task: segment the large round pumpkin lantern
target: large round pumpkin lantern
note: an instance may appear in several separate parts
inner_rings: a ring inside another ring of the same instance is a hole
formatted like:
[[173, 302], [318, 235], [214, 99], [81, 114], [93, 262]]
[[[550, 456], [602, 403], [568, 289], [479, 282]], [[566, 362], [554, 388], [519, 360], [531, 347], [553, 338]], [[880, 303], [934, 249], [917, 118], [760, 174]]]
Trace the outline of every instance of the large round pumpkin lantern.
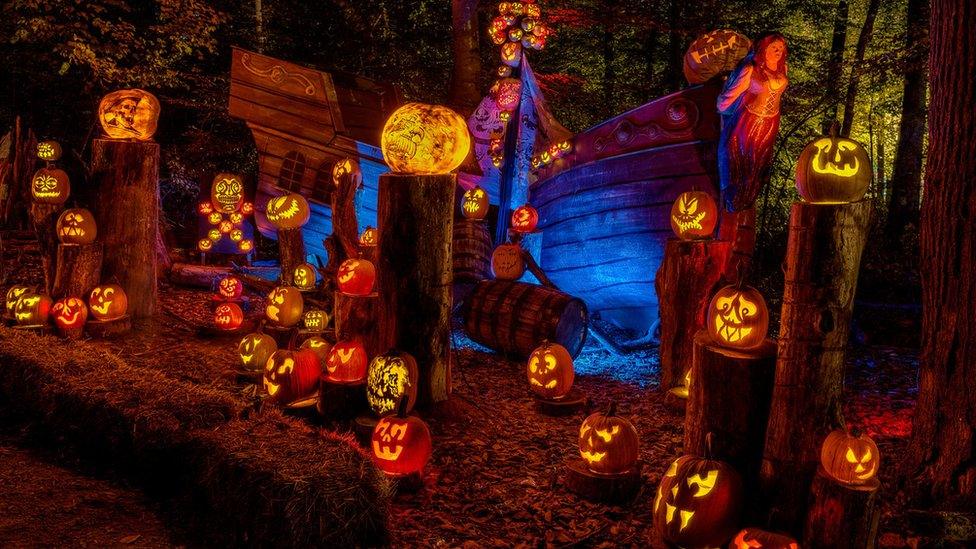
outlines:
[[639, 455], [639, 438], [635, 427], [629, 420], [616, 414], [616, 403], [612, 402], [605, 413], [599, 412], [592, 414], [583, 421], [579, 434], [578, 443], [580, 454], [591, 471], [598, 474], [613, 475], [625, 473], [631, 470], [637, 462]]
[[821, 448], [821, 464], [824, 471], [832, 478], [845, 485], [863, 485], [869, 483], [876, 476], [880, 463], [880, 457], [878, 447], [871, 438], [855, 430], [849, 432], [843, 428], [831, 432], [826, 438]]
[[60, 205], [67, 201], [70, 194], [70, 180], [66, 172], [60, 169], [47, 167], [37, 170], [34, 174], [31, 181], [31, 190], [32, 200], [37, 203], [44, 204], [53, 204]]
[[838, 204], [859, 201], [864, 197], [872, 182], [873, 172], [868, 153], [860, 143], [847, 138], [837, 136], [837, 129], [835, 124], [831, 130], [831, 135], [814, 140], [803, 149], [796, 164], [796, 187], [799, 194], [805, 201], [817, 204]]
[[85, 245], [90, 244], [95, 241], [97, 234], [97, 226], [93, 215], [89, 210], [81, 208], [74, 208], [70, 209], [66, 209], [59, 217], [56, 224], [56, 231], [58, 239], [64, 244], [72, 244]]
[[526, 368], [529, 385], [531, 390], [540, 397], [551, 400], [558, 400], [569, 394], [574, 380], [574, 369], [573, 360], [567, 349], [561, 345], [556, 343], [544, 342], [529, 355]]
[[5, 309], [8, 318], [14, 318], [15, 309], [17, 301], [20, 297], [32, 291], [31, 288], [23, 285], [14, 285], [9, 288], [5, 297]]
[[419, 375], [418, 367], [414, 358], [408, 353], [391, 350], [385, 354], [374, 357], [368, 366], [367, 377], [367, 397], [370, 407], [376, 415], [383, 416], [394, 412], [401, 398], [406, 398], [406, 411], [412, 410], [416, 400]]
[[36, 326], [48, 324], [49, 317], [53, 304], [51, 298], [45, 295], [30, 293], [26, 293], [17, 300], [15, 307], [15, 317], [17, 324], [25, 326]]
[[319, 381], [321, 374], [321, 367], [317, 356], [311, 349], [307, 348], [296, 351], [283, 349], [276, 350], [266, 362], [263, 383], [267, 393], [278, 405], [287, 405], [299, 400], [312, 396], [318, 388]]
[[511, 226], [514, 231], [520, 233], [531, 233], [535, 231], [538, 225], [539, 217], [537, 210], [529, 204], [523, 204], [515, 209], [512, 213], [511, 218]]
[[244, 314], [241, 308], [237, 303], [231, 302], [226, 302], [218, 305], [215, 310], [214, 315], [214, 324], [219, 330], [232, 331], [238, 329], [242, 325], [244, 318]]
[[516, 280], [522, 277], [525, 272], [525, 265], [522, 253], [522, 249], [520, 245], [513, 243], [506, 243], [496, 247], [491, 256], [491, 266], [492, 272], [495, 278], [501, 280]]
[[297, 288], [289, 286], [280, 286], [273, 289], [268, 295], [265, 313], [268, 320], [275, 325], [283, 327], [293, 327], [301, 321], [304, 305], [304, 300], [301, 293]]
[[86, 322], [88, 315], [88, 308], [82, 299], [75, 297], [68, 297], [55, 302], [51, 310], [55, 324], [60, 330], [65, 331], [81, 328]]
[[489, 207], [489, 200], [487, 192], [479, 186], [475, 187], [466, 191], [463, 195], [461, 209], [462, 214], [466, 219], [477, 220], [483, 220], [487, 215]]
[[246, 335], [239, 344], [238, 351], [244, 371], [257, 372], [262, 372], [272, 354], [278, 350], [277, 344], [272, 336], [262, 333], [259, 328], [259, 331]]
[[470, 148], [470, 137], [465, 119], [447, 107], [417, 103], [408, 103], [395, 111], [386, 122], [381, 135], [381, 146], [383, 155], [392, 172], [407, 174], [443, 174], [451, 172], [459, 166], [467, 156]]
[[113, 139], [131, 139], [144, 141], [151, 140], [157, 128], [160, 111], [160, 104], [156, 97], [144, 90], [138, 89], [124, 89], [107, 94], [101, 101], [98, 108], [99, 121], [106, 135]]
[[243, 204], [244, 200], [244, 187], [240, 175], [229, 173], [219, 173], [214, 177], [211, 187], [211, 202], [220, 212], [229, 213], [237, 212]]
[[337, 283], [339, 291], [347, 295], [360, 296], [364, 296], [368, 295], [373, 291], [376, 275], [375, 267], [371, 261], [361, 258], [356, 259], [347, 259], [340, 264], [337, 274]]
[[278, 229], [283, 230], [296, 229], [305, 225], [310, 218], [310, 209], [307, 200], [298, 193], [290, 193], [270, 199], [267, 204], [265, 213], [268, 221]]
[[799, 543], [793, 538], [785, 534], [766, 531], [759, 528], [752, 527], [741, 530], [733, 539], [729, 546], [732, 549], [800, 549]]
[[329, 381], [349, 383], [362, 381], [367, 376], [368, 359], [363, 344], [357, 340], [339, 340], [331, 349], [325, 361], [326, 377]]
[[106, 285], [96, 286], [92, 291], [89, 297], [89, 308], [91, 313], [94, 318], [100, 321], [109, 321], [121, 318], [126, 314], [128, 303], [127, 297], [122, 287], [116, 284], [108, 284]]
[[692, 42], [685, 54], [683, 62], [683, 72], [689, 83], [693, 85], [703, 83], [719, 75], [730, 72], [734, 69], [740, 60], [748, 53], [751, 43], [747, 37], [734, 31], [726, 29], [720, 29], [711, 31]]
[[756, 288], [744, 285], [729, 285], [719, 290], [712, 299], [706, 312], [707, 330], [712, 341], [722, 347], [736, 349], [745, 349], [757, 347], [765, 340], [768, 331], [769, 313], [764, 299]]
[[670, 217], [672, 229], [676, 236], [684, 240], [689, 240], [709, 238], [713, 235], [718, 221], [718, 209], [715, 201], [709, 193], [698, 191], [688, 191], [679, 195], [672, 206]]
[[389, 475], [394, 476], [421, 474], [432, 454], [432, 438], [428, 427], [424, 421], [415, 416], [407, 416], [407, 401], [403, 398], [396, 414], [383, 417], [378, 422], [371, 436], [371, 444], [373, 461], [380, 470]]

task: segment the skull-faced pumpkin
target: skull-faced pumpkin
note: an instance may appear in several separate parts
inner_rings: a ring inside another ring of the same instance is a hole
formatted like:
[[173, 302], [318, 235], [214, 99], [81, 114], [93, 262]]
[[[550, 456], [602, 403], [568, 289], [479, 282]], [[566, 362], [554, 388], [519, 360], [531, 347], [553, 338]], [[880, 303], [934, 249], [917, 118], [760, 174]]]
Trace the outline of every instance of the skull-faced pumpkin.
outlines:
[[463, 196], [461, 210], [464, 217], [473, 220], [482, 220], [486, 217], [489, 207], [489, 199], [487, 193], [483, 188], [477, 186], [466, 191]]
[[753, 348], [761, 344], [767, 335], [769, 315], [765, 301], [759, 291], [749, 286], [730, 285], [719, 290], [710, 302], [706, 314], [706, 322], [709, 335], [715, 344], [728, 348]]
[[791, 537], [785, 534], [770, 532], [754, 527], [742, 529], [730, 543], [730, 549], [799, 549], [799, 543]]
[[395, 111], [386, 122], [381, 135], [381, 147], [383, 155], [392, 172], [411, 174], [442, 174], [451, 172], [463, 162], [470, 149], [470, 137], [465, 119], [447, 107], [417, 103], [407, 103]]
[[211, 187], [211, 201], [215, 208], [220, 211], [226, 213], [237, 212], [243, 203], [244, 199], [244, 189], [241, 177], [237, 174], [225, 173], [219, 173], [214, 177]]
[[376, 274], [373, 263], [365, 259], [360, 258], [356, 259], [348, 259], [342, 262], [338, 270], [337, 277], [338, 288], [340, 292], [348, 295], [361, 296], [369, 295], [373, 290]]
[[140, 89], [126, 89], [107, 94], [100, 102], [98, 110], [99, 121], [106, 135], [113, 139], [151, 140], [156, 130], [160, 111], [160, 103], [152, 94]]
[[71, 209], [66, 209], [59, 217], [56, 224], [56, 232], [59, 239], [63, 244], [77, 244], [81, 245], [93, 243], [97, 235], [97, 228], [93, 214], [89, 210], [80, 208], [75, 208]]
[[616, 414], [616, 403], [612, 403], [606, 413], [598, 412], [591, 415], [584, 420], [580, 429], [578, 443], [580, 454], [589, 469], [595, 473], [608, 475], [624, 473], [631, 470], [637, 462], [639, 455], [639, 437], [634, 425], [627, 419]]
[[36, 171], [31, 180], [31, 192], [33, 201], [37, 203], [46, 204], [62, 204], [67, 201], [70, 193], [70, 181], [67, 173], [60, 169], [44, 167]]
[[376, 415], [383, 416], [394, 412], [398, 403], [402, 397], [406, 399], [406, 411], [411, 410], [416, 400], [419, 372], [415, 359], [407, 353], [392, 350], [385, 354], [374, 357], [368, 366], [367, 377], [367, 398], [371, 408]]
[[52, 302], [51, 298], [45, 295], [30, 293], [26, 293], [17, 300], [14, 313], [16, 321], [19, 325], [30, 326], [47, 325], [52, 306]]
[[246, 335], [239, 344], [238, 351], [244, 370], [258, 372], [263, 370], [266, 365], [268, 360], [273, 353], [278, 350], [275, 340], [269, 335], [260, 332], [257, 332]]
[[331, 349], [325, 362], [327, 379], [336, 382], [357, 382], [366, 377], [368, 362], [367, 355], [362, 343], [357, 340], [339, 340]]
[[546, 399], [559, 399], [568, 395], [572, 387], [574, 376], [573, 360], [567, 349], [560, 344], [545, 342], [531, 353], [528, 358], [526, 370], [530, 389], [539, 396]]
[[525, 272], [525, 264], [522, 255], [522, 249], [518, 244], [510, 243], [506, 243], [496, 247], [492, 254], [491, 261], [491, 265], [492, 271], [496, 279], [503, 280], [516, 280], [522, 277]]
[[538, 225], [539, 217], [537, 210], [532, 206], [528, 204], [524, 204], [513, 211], [511, 217], [511, 226], [514, 231], [520, 233], [530, 233], [535, 231]]
[[268, 201], [266, 209], [266, 218], [278, 229], [296, 229], [305, 225], [308, 221], [310, 217], [310, 211], [308, 203], [304, 197], [296, 193], [291, 193], [273, 198]]
[[312, 396], [318, 388], [321, 369], [318, 358], [311, 349], [303, 349], [296, 351], [279, 349], [270, 356], [266, 364], [263, 383], [267, 394], [277, 403], [281, 405], [287, 405], [298, 400]]
[[329, 316], [326, 311], [319, 309], [312, 309], [305, 312], [302, 319], [303, 325], [306, 330], [317, 332], [324, 331], [329, 322]]
[[78, 328], [84, 325], [88, 316], [88, 311], [87, 307], [82, 299], [75, 297], [68, 297], [55, 302], [52, 308], [52, 313], [55, 325], [63, 331]]
[[108, 284], [94, 287], [89, 297], [89, 308], [92, 315], [95, 319], [102, 321], [108, 321], [117, 319], [122, 317], [126, 314], [128, 302], [127, 297], [122, 287], [116, 284]]
[[289, 286], [279, 286], [272, 290], [268, 295], [265, 313], [268, 320], [275, 325], [285, 327], [291, 327], [296, 325], [301, 319], [304, 306], [304, 300], [300, 291], [296, 288]]
[[301, 290], [310, 290], [315, 288], [316, 282], [316, 270], [311, 264], [307, 263], [300, 264], [294, 269], [293, 274], [294, 285]]
[[708, 238], [713, 235], [718, 219], [718, 213], [717, 204], [709, 193], [698, 191], [690, 191], [680, 194], [673, 204], [670, 216], [672, 229], [679, 238], [687, 240]]
[[821, 464], [823, 468], [830, 477], [844, 484], [851, 485], [863, 485], [875, 478], [880, 464], [880, 457], [878, 448], [874, 441], [868, 436], [856, 431], [849, 432], [843, 429], [838, 429], [830, 433], [825, 439], [821, 449]]
[[685, 455], [673, 461], [662, 478], [652, 506], [654, 525], [665, 541], [683, 547], [721, 547], [736, 533], [743, 504], [743, 487], [741, 477], [729, 464], [720, 461]]
[[429, 429], [425, 422], [415, 416], [407, 416], [405, 404], [399, 413], [381, 418], [374, 429], [371, 439], [371, 445], [373, 461], [380, 470], [389, 475], [397, 476], [422, 473], [432, 454], [432, 441]]
[[238, 329], [243, 322], [244, 316], [242, 309], [237, 303], [229, 302], [219, 304], [216, 308], [214, 314], [214, 323], [217, 328], [222, 330], [231, 331]]

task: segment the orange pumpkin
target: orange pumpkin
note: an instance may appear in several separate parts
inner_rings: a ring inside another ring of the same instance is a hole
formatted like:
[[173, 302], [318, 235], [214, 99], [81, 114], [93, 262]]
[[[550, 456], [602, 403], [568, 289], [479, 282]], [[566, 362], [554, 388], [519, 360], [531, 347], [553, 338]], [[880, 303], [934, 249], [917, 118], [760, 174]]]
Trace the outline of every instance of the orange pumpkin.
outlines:
[[359, 240], [361, 246], [368, 247], [376, 247], [378, 240], [378, 233], [377, 229], [369, 225], [362, 233]]
[[312, 396], [318, 388], [319, 379], [321, 374], [321, 368], [317, 355], [310, 349], [306, 348], [297, 351], [281, 349], [274, 352], [266, 363], [263, 382], [265, 390], [272, 400], [281, 405], [287, 405], [299, 400]]
[[109, 93], [101, 100], [98, 110], [99, 121], [106, 135], [113, 139], [120, 139], [151, 140], [157, 128], [160, 111], [160, 102], [150, 93], [140, 89], [126, 89]]
[[749, 39], [735, 31], [724, 29], [718, 29], [710, 32], [694, 40], [684, 56], [683, 71], [688, 82], [693, 85], [703, 83], [715, 77], [732, 71], [743, 57], [748, 53], [751, 43]]
[[743, 505], [743, 484], [739, 473], [730, 465], [724, 462], [685, 454], [673, 462], [661, 479], [652, 508], [654, 526], [667, 543], [683, 547], [722, 547], [736, 533]]
[[492, 254], [491, 261], [491, 265], [492, 271], [496, 279], [503, 280], [516, 280], [522, 277], [525, 272], [525, 265], [522, 253], [522, 249], [518, 244], [510, 243], [506, 243], [496, 247]]
[[796, 188], [801, 197], [808, 202], [818, 204], [838, 204], [859, 201], [864, 197], [873, 179], [873, 169], [867, 152], [861, 144], [851, 139], [837, 136], [837, 130], [835, 125], [831, 130], [831, 135], [819, 138], [809, 143], [802, 151], [796, 165]]
[[768, 331], [769, 313], [764, 299], [757, 289], [748, 286], [730, 285], [719, 290], [710, 302], [706, 314], [706, 324], [711, 340], [717, 345], [728, 348], [755, 348], [765, 340]]
[[511, 217], [511, 226], [514, 231], [520, 233], [530, 233], [535, 231], [538, 225], [539, 217], [537, 210], [532, 206], [528, 204], [524, 204], [513, 211]]
[[301, 319], [304, 306], [304, 300], [302, 294], [298, 289], [290, 286], [278, 286], [269, 293], [265, 310], [265, 314], [268, 320], [275, 325], [283, 327], [291, 327], [296, 325]]
[[239, 344], [238, 351], [243, 368], [248, 371], [262, 372], [268, 360], [274, 352], [278, 350], [277, 344], [271, 336], [263, 333], [259, 331], [245, 336]]
[[67, 201], [70, 194], [70, 180], [66, 172], [60, 169], [44, 167], [36, 171], [31, 180], [31, 188], [32, 198], [34, 202], [44, 204], [55, 204], [60, 205]]
[[417, 103], [407, 103], [395, 111], [386, 122], [381, 135], [381, 147], [384, 158], [393, 173], [418, 174], [446, 174], [456, 169], [468, 155], [471, 142], [465, 119], [447, 107]]
[[17, 324], [25, 326], [37, 326], [47, 324], [52, 306], [52, 301], [50, 297], [30, 292], [23, 295], [17, 300], [14, 313]]
[[95, 319], [102, 321], [108, 321], [118, 319], [126, 315], [128, 302], [127, 297], [122, 287], [116, 284], [109, 284], [94, 287], [89, 297], [89, 308], [92, 315]]
[[590, 470], [596, 473], [611, 475], [629, 472], [637, 462], [639, 455], [639, 437], [634, 425], [626, 418], [616, 415], [616, 403], [612, 401], [606, 413], [598, 412], [591, 415], [584, 420], [580, 429], [578, 443], [580, 454]]
[[211, 187], [211, 202], [217, 210], [225, 213], [238, 212], [244, 201], [244, 187], [240, 175], [229, 173], [218, 173], [213, 179]]
[[698, 191], [690, 191], [680, 194], [673, 204], [670, 215], [672, 231], [681, 239], [688, 240], [710, 238], [714, 233], [718, 218], [718, 209], [715, 201], [709, 193]]
[[392, 350], [387, 353], [373, 358], [368, 367], [367, 376], [367, 398], [371, 408], [376, 415], [381, 416], [394, 412], [401, 397], [406, 399], [406, 411], [411, 410], [416, 402], [419, 374], [418, 367], [414, 358], [407, 353]]
[[81, 245], [93, 243], [97, 235], [97, 228], [93, 214], [88, 209], [76, 208], [71, 209], [66, 209], [59, 217], [56, 224], [56, 233], [60, 241], [64, 244], [77, 244]]
[[5, 297], [5, 307], [8, 318], [13, 318], [17, 301], [20, 297], [32, 291], [31, 288], [23, 285], [14, 285], [9, 288]]
[[303, 325], [306, 330], [320, 332], [324, 330], [330, 321], [328, 313], [320, 309], [312, 309], [307, 311], [303, 314], [302, 321]]
[[62, 153], [62, 149], [60, 145], [57, 141], [49, 140], [38, 142], [36, 151], [37, 153], [37, 157], [42, 160], [48, 162], [55, 162], [61, 158]]
[[243, 311], [237, 303], [229, 302], [220, 304], [215, 308], [214, 319], [214, 323], [219, 329], [229, 331], [235, 330], [239, 328], [243, 322], [244, 316]]
[[200, 252], [208, 252], [212, 250], [214, 241], [209, 238], [203, 238], [198, 241], [197, 247]]
[[337, 275], [338, 288], [340, 292], [348, 295], [359, 296], [369, 295], [373, 290], [376, 274], [373, 263], [365, 259], [360, 258], [358, 259], [347, 259], [341, 263]]
[[233, 300], [240, 298], [243, 292], [243, 283], [238, 277], [231, 275], [222, 278], [218, 284], [218, 292], [220, 297]]
[[536, 395], [549, 400], [564, 398], [570, 392], [574, 379], [574, 371], [573, 360], [567, 349], [561, 345], [556, 343], [545, 342], [530, 354], [527, 363], [527, 375], [530, 388]]
[[88, 316], [88, 309], [83, 300], [75, 297], [69, 297], [60, 300], [53, 304], [52, 311], [55, 325], [63, 331], [81, 327], [85, 324]]
[[331, 381], [338, 382], [358, 382], [365, 378], [367, 374], [368, 360], [366, 352], [361, 342], [357, 340], [340, 340], [332, 347], [326, 360], [326, 378]]
[[849, 485], [863, 485], [875, 478], [880, 464], [880, 457], [878, 447], [871, 438], [857, 431], [848, 432], [842, 428], [831, 432], [825, 439], [821, 449], [821, 465], [829, 476], [841, 483]]
[[463, 196], [461, 209], [463, 217], [473, 220], [482, 220], [486, 217], [489, 207], [489, 200], [486, 190], [476, 185], [475, 187], [466, 191]]
[[322, 338], [317, 336], [313, 336], [305, 340], [299, 349], [308, 349], [315, 353], [320, 365], [320, 369], [326, 363], [332, 346], [329, 342]]
[[303, 263], [294, 268], [293, 275], [294, 285], [301, 290], [311, 290], [315, 288], [316, 282], [316, 269], [309, 263]]
[[754, 527], [750, 527], [740, 531], [729, 545], [730, 549], [800, 549], [799, 544], [796, 540], [785, 534], [770, 532]]
[[290, 193], [278, 197], [272, 198], [268, 201], [266, 209], [266, 216], [269, 222], [273, 224], [278, 230], [296, 229], [305, 225], [310, 218], [310, 210], [307, 200], [299, 194], [295, 193]]
[[372, 458], [377, 467], [388, 475], [397, 476], [412, 474], [421, 474], [432, 454], [432, 440], [430, 431], [426, 423], [416, 416], [407, 416], [406, 399], [403, 399], [397, 414], [383, 417], [378, 422], [371, 437]]

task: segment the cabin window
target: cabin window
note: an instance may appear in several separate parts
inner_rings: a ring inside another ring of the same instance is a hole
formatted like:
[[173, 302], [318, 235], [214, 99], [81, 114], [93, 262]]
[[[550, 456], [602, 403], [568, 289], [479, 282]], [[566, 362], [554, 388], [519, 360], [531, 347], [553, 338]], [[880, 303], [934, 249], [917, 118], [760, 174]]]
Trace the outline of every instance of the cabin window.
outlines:
[[326, 161], [319, 166], [316, 176], [312, 192], [311, 198], [326, 203], [330, 203], [334, 186], [332, 172], [334, 165], [332, 162]]
[[278, 186], [286, 190], [293, 192], [297, 192], [300, 190], [306, 166], [306, 161], [304, 155], [296, 151], [289, 151], [284, 158], [279, 173], [279, 177]]

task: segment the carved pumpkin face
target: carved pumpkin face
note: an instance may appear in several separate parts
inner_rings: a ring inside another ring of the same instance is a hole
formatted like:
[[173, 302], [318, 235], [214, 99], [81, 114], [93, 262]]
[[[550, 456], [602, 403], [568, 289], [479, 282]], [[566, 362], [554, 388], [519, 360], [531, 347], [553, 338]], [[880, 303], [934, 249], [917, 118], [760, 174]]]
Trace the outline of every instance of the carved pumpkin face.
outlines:
[[208, 223], [215, 226], [219, 226], [223, 220], [223, 216], [219, 213], [221, 212], [211, 211], [207, 216]]
[[366, 247], [376, 247], [378, 240], [378, 232], [376, 228], [369, 226], [363, 232], [360, 236], [360, 245]]
[[855, 141], [834, 135], [817, 139], [808, 144], [801, 153], [796, 166], [796, 188], [801, 197], [809, 203], [827, 204], [849, 203], [861, 200], [870, 186], [873, 176], [873, 171], [868, 154], [862, 145]]
[[127, 297], [121, 286], [114, 284], [107, 284], [109, 285], [96, 286], [92, 291], [89, 298], [89, 308], [92, 315], [95, 319], [102, 321], [108, 321], [117, 319], [122, 317], [126, 314], [128, 302]]
[[268, 360], [277, 349], [277, 344], [271, 336], [257, 332], [246, 335], [239, 344], [238, 351], [244, 369], [250, 371], [262, 371], [266, 365]]
[[254, 244], [252, 240], [246, 239], [241, 241], [238, 245], [239, 251], [245, 254], [249, 253], [253, 250]]
[[665, 541], [683, 547], [721, 547], [735, 534], [743, 505], [743, 490], [741, 477], [731, 466], [723, 462], [685, 455], [679, 458], [672, 463], [662, 478], [652, 508], [655, 527]]
[[308, 221], [310, 217], [310, 212], [308, 202], [300, 195], [296, 193], [290, 193], [285, 195], [269, 199], [266, 209], [266, 215], [268, 220], [278, 229], [296, 229], [305, 225]]
[[371, 439], [373, 461], [380, 470], [389, 475], [397, 476], [422, 472], [432, 454], [432, 440], [428, 426], [418, 416], [402, 417], [395, 415], [381, 418], [374, 429]]
[[32, 200], [37, 203], [48, 204], [62, 204], [68, 199], [70, 192], [70, 181], [67, 173], [62, 170], [55, 168], [41, 168], [34, 174], [31, 184]]
[[244, 232], [239, 229], [233, 229], [229, 234], [230, 239], [234, 242], [240, 243], [244, 238]]
[[50, 297], [43, 295], [31, 293], [26, 293], [17, 300], [14, 313], [17, 324], [27, 326], [34, 326], [47, 324], [52, 306], [52, 301]]
[[414, 103], [407, 103], [392, 114], [384, 126], [381, 139], [381, 146], [384, 157], [392, 172], [411, 174], [437, 174], [450, 173], [462, 163], [468, 154], [470, 147], [470, 137], [465, 119], [447, 107]]
[[213, 247], [213, 241], [207, 237], [203, 239], [199, 240], [197, 246], [199, 251], [204, 252], [209, 252]]
[[337, 279], [339, 291], [347, 295], [362, 296], [369, 295], [373, 290], [376, 275], [373, 263], [364, 259], [346, 259], [340, 266], [337, 275]]
[[326, 376], [330, 381], [341, 382], [356, 382], [366, 378], [368, 361], [366, 352], [361, 342], [357, 340], [340, 340], [332, 347], [325, 362], [327, 371]]
[[689, 191], [681, 194], [673, 204], [670, 217], [672, 230], [679, 238], [687, 240], [709, 238], [713, 235], [718, 219], [718, 210], [715, 200], [708, 193], [697, 191]]
[[60, 241], [65, 244], [88, 244], [93, 243], [97, 235], [97, 228], [93, 214], [88, 209], [77, 208], [65, 210], [58, 218], [56, 226], [56, 232]]
[[492, 253], [491, 262], [492, 271], [496, 279], [503, 280], [516, 280], [522, 277], [525, 271], [525, 267], [521, 248], [518, 244], [508, 243], [499, 245]]
[[821, 463], [823, 468], [829, 476], [844, 484], [853, 485], [862, 485], [868, 483], [876, 476], [880, 463], [880, 457], [878, 447], [870, 437], [856, 432], [849, 433], [841, 428], [832, 432], [826, 437], [821, 450]]
[[267, 394], [279, 405], [287, 405], [298, 400], [312, 396], [318, 388], [318, 384], [321, 373], [321, 369], [318, 358], [312, 350], [306, 349], [295, 351], [279, 349], [272, 354], [266, 363], [263, 382]]
[[312, 309], [305, 312], [302, 320], [304, 328], [313, 331], [321, 331], [325, 329], [329, 321], [329, 315], [324, 311], [320, 309]]
[[238, 329], [243, 322], [244, 316], [243, 312], [239, 305], [231, 302], [232, 303], [221, 303], [216, 307], [214, 315], [214, 323], [218, 329], [230, 331]]
[[486, 191], [480, 187], [477, 186], [466, 191], [463, 196], [461, 210], [465, 218], [473, 220], [482, 220], [487, 216], [489, 205], [489, 199]]
[[20, 297], [31, 291], [31, 288], [21, 285], [14, 285], [9, 288], [6, 294], [5, 301], [5, 309], [8, 316], [9, 317], [13, 318], [17, 301]]
[[347, 176], [352, 176], [358, 187], [358, 182], [362, 179], [361, 169], [358, 161], [351, 158], [346, 158], [335, 163], [333, 167], [332, 174], [334, 184], [338, 186], [341, 179]]
[[500, 51], [501, 60], [506, 65], [510, 67], [515, 67], [520, 66], [522, 49], [520, 42], [507, 42], [501, 46]]
[[731, 30], [722, 29], [712, 31], [696, 39], [689, 47], [684, 57], [683, 69], [685, 77], [691, 85], [703, 83], [721, 74], [731, 72], [742, 58], [748, 53], [751, 43], [749, 39], [742, 35]]
[[630, 421], [616, 414], [616, 405], [612, 403], [608, 413], [597, 412], [584, 419], [580, 429], [578, 443], [580, 454], [591, 471], [601, 474], [619, 474], [631, 470], [637, 462], [639, 455], [638, 433]]
[[316, 335], [305, 340], [299, 349], [306, 349], [312, 351], [316, 356], [319, 362], [320, 368], [325, 364], [331, 349], [331, 344], [326, 340]]
[[504, 78], [498, 80], [492, 88], [491, 93], [501, 111], [513, 111], [518, 105], [520, 100], [522, 87], [520, 79], [512, 78]]
[[301, 290], [310, 290], [315, 288], [316, 282], [316, 270], [310, 263], [303, 263], [294, 268], [293, 275], [294, 285]]
[[707, 328], [712, 341], [719, 346], [730, 348], [752, 348], [761, 344], [767, 335], [769, 316], [767, 307], [761, 294], [756, 289], [749, 286], [738, 287], [733, 284], [719, 290], [712, 299], [707, 310]]
[[46, 141], [42, 141], [37, 144], [37, 157], [42, 160], [48, 162], [55, 162], [61, 158], [62, 153], [62, 149], [58, 141], [48, 140]]
[[406, 408], [407, 412], [412, 409], [416, 399], [418, 378], [419, 374], [415, 359], [410, 354], [391, 351], [373, 358], [368, 367], [367, 378], [367, 398], [371, 408], [376, 415], [383, 416], [394, 412], [401, 397], [406, 396], [407, 400]]
[[106, 135], [113, 139], [132, 139], [145, 141], [151, 140], [157, 128], [160, 111], [160, 104], [156, 97], [142, 89], [127, 89], [110, 93], [101, 100], [98, 111], [100, 123]]
[[535, 231], [539, 220], [538, 212], [535, 208], [528, 204], [524, 204], [513, 211], [511, 218], [512, 229], [517, 232], [522, 233], [530, 233]]
[[55, 323], [61, 330], [66, 330], [83, 326], [87, 320], [88, 314], [88, 310], [83, 300], [75, 297], [70, 297], [57, 301], [53, 306], [52, 311]]
[[295, 326], [301, 319], [304, 306], [304, 300], [300, 291], [296, 288], [289, 286], [278, 286], [269, 293], [265, 311], [267, 319], [275, 325], [285, 327]]
[[242, 295], [243, 289], [243, 284], [239, 278], [235, 276], [226, 276], [219, 281], [218, 286], [218, 291], [220, 296], [226, 299], [237, 299]]
[[794, 539], [786, 535], [765, 531], [758, 528], [745, 528], [738, 533], [730, 544], [730, 549], [799, 549], [799, 543]]
[[527, 373], [530, 389], [540, 397], [548, 399], [559, 399], [565, 397], [570, 391], [574, 378], [573, 360], [567, 349], [561, 345], [554, 343], [545, 343], [533, 351], [529, 356], [527, 363]]
[[216, 209], [226, 213], [235, 212], [239, 210], [244, 200], [242, 179], [238, 175], [229, 173], [219, 173], [214, 178], [211, 187], [211, 200]]

